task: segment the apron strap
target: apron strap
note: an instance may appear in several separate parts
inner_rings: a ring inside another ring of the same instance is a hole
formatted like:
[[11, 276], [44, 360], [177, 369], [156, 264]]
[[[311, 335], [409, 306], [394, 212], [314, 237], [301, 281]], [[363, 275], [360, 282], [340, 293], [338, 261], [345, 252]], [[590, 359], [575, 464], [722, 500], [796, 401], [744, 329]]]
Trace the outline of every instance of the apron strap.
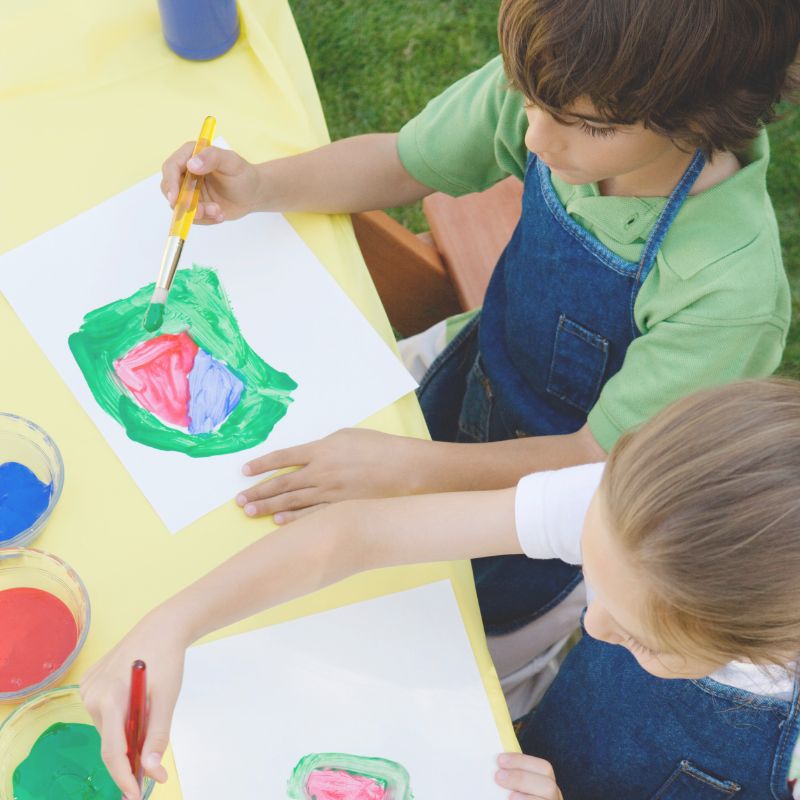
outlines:
[[681, 178], [669, 197], [652, 230], [645, 245], [639, 264], [639, 269], [637, 275], [637, 281], [643, 283], [655, 262], [655, 258], [674, 219], [677, 215], [706, 163], [705, 155], [698, 148]]

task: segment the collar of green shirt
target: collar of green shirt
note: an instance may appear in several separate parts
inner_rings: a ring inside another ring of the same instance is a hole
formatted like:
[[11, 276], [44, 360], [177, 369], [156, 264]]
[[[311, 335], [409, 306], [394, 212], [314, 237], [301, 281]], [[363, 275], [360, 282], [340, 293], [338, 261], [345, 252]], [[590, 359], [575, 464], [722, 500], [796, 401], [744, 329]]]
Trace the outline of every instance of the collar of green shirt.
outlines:
[[[771, 212], [765, 214], [765, 203], [769, 203], [766, 186], [766, 175], [769, 158], [769, 145], [766, 130], [762, 131], [746, 150], [737, 154], [743, 166], [737, 173], [721, 183], [697, 195], [690, 196], [679, 213], [662, 246], [661, 255], [681, 277], [688, 278], [702, 268], [745, 246], [759, 235], [772, 217]], [[552, 175], [553, 187], [570, 215], [579, 219], [585, 228], [596, 235], [612, 250], [630, 259], [633, 247], [644, 242], [666, 202], [666, 198], [608, 197], [600, 195], [597, 184], [571, 185]]]

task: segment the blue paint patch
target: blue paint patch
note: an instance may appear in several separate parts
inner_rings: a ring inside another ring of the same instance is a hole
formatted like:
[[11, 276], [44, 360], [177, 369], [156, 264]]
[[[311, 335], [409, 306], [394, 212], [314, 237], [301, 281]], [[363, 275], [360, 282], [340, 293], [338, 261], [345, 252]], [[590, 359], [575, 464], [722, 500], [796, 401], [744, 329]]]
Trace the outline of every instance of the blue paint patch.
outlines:
[[17, 462], [0, 463], [0, 542], [11, 539], [27, 529], [38, 519], [47, 508], [52, 492], [52, 484], [46, 484], [39, 480], [29, 468]]
[[190, 396], [189, 405], [189, 434], [210, 433], [223, 423], [238, 404], [244, 388], [243, 382], [222, 362], [200, 349], [197, 353], [193, 367], [188, 376]]

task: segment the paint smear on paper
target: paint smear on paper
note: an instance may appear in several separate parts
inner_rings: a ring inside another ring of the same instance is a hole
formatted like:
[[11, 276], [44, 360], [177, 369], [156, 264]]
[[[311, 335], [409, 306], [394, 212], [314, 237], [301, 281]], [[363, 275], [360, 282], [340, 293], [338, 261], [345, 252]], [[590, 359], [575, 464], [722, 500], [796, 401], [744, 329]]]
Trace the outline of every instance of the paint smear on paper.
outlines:
[[178, 451], [197, 458], [241, 451], [262, 443], [286, 413], [298, 384], [286, 373], [278, 371], [262, 360], [245, 341], [215, 270], [196, 266], [176, 273], [161, 328], [155, 336], [144, 330], [142, 322], [154, 288], [152, 283], [131, 296], [87, 313], [80, 330], [69, 337], [69, 346], [98, 404], [123, 426], [130, 439], [158, 449]]
[[10, 461], [0, 464], [0, 543], [9, 540], [30, 527], [45, 511], [49, 503], [53, 488], [51, 483], [46, 484], [39, 480], [29, 468], [17, 462]]
[[413, 800], [408, 772], [400, 764], [386, 759], [338, 753], [317, 753], [304, 756], [293, 771], [288, 783], [288, 797], [292, 800]]
[[224, 421], [237, 406], [244, 388], [242, 381], [237, 378], [225, 364], [214, 358], [203, 350], [199, 350], [188, 378], [190, 393], [189, 418], [189, 432], [194, 433], [207, 433], [213, 430]]
[[30, 587], [18, 587], [0, 591], [0, 692], [16, 692], [39, 683], [61, 666], [74, 649], [78, 638], [77, 624], [68, 607], [58, 598], [48, 592]]
[[101, 759], [99, 734], [93, 726], [79, 723], [56, 723], [48, 728], [37, 740], [26, 759], [17, 766], [12, 777], [14, 800], [120, 800], [121, 792], [112, 780]]
[[114, 362], [114, 368], [118, 377], [142, 406], [163, 421], [178, 427], [189, 428], [189, 374], [193, 367], [198, 350], [197, 345], [185, 331], [177, 335], [161, 335], [137, 345], [122, 358]]
[[306, 785], [306, 794], [315, 800], [384, 800], [386, 796], [386, 787], [384, 782], [373, 778], [338, 770], [327, 769], [314, 771], [309, 775]]

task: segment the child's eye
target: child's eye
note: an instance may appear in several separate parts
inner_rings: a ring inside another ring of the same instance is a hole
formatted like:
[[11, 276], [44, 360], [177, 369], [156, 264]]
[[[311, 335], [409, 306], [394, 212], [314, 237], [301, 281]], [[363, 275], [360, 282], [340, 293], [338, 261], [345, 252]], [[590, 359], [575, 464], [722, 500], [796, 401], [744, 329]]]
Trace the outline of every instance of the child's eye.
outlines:
[[580, 119], [579, 124], [580, 129], [585, 132], [594, 137], [600, 137], [604, 138], [612, 136], [616, 133], [616, 129], [612, 127], [597, 127], [589, 125], [584, 121]]

